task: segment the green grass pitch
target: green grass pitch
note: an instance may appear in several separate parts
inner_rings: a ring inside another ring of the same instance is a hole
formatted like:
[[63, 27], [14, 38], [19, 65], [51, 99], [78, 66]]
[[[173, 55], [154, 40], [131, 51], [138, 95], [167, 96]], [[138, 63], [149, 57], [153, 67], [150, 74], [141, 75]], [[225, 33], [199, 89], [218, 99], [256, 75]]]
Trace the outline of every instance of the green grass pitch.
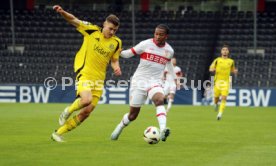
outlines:
[[150, 125], [158, 126], [153, 105], [143, 107], [137, 120], [125, 129], [118, 141], [111, 141], [109, 136], [124, 114], [128, 111], [128, 105], [99, 105], [89, 118], [89, 119], [76, 129], [64, 135], [67, 142], [62, 144], [54, 142], [50, 139], [50, 135], [58, 126], [58, 119], [59, 115], [66, 105], [64, 104], [0, 104], [0, 166], [43, 166], [56, 165], [60, 166], [69, 165], [122, 166], [128, 165], [135, 166], [146, 166], [150, 165], [167, 166], [276, 166], [276, 120], [275, 122], [276, 112], [275, 108], [249, 107], [227, 107], [222, 120], [217, 122], [216, 118], [216, 114], [211, 107], [181, 106], [174, 106], [168, 116], [168, 125], [171, 129], [172, 133], [166, 142], [160, 142], [155, 145], [149, 145], [142, 139], [143, 131]]

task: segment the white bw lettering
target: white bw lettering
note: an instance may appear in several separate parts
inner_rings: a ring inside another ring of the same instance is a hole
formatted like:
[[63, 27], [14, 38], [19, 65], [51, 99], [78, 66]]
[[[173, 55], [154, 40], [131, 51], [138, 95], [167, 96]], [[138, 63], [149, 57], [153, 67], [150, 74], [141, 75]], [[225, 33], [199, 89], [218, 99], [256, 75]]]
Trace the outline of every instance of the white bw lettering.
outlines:
[[49, 98], [49, 94], [50, 90], [45, 88], [42, 86], [38, 87], [32, 86], [31, 87], [27, 86], [21, 86], [20, 89], [20, 95], [19, 102], [24, 103], [31, 103], [33, 98], [33, 102], [37, 103], [41, 102], [43, 103], [47, 103]]

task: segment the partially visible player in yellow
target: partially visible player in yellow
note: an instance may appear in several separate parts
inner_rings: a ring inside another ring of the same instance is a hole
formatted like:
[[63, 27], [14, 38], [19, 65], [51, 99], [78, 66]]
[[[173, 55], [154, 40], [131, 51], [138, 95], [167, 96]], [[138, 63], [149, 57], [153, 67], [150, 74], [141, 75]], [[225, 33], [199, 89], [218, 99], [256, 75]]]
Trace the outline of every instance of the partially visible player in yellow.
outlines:
[[[235, 64], [233, 59], [229, 58], [229, 47], [226, 45], [224, 45], [221, 50], [221, 57], [216, 58], [212, 63], [209, 69], [209, 71], [215, 73], [214, 84], [214, 98], [215, 108], [216, 112], [219, 108], [219, 112], [217, 116], [217, 120], [221, 120], [223, 112], [225, 109], [227, 97], [228, 96], [231, 82], [231, 79], [230, 74], [233, 73], [236, 75], [238, 71], [235, 67]], [[221, 97], [221, 101], [220, 106], [218, 106], [218, 102], [220, 97]]]
[[[106, 73], [106, 69], [110, 61], [115, 75], [117, 76], [121, 75], [121, 72], [119, 64], [119, 57], [122, 45], [121, 40], [115, 36], [115, 34], [119, 27], [119, 19], [114, 15], [109, 15], [103, 24], [103, 29], [97, 26], [87, 22], [80, 20], [73, 15], [63, 10], [59, 5], [56, 5], [52, 8], [58, 13], [68, 22], [77, 28], [77, 29], [83, 36], [83, 43], [80, 49], [76, 55], [74, 65], [74, 70], [76, 74], [77, 88], [77, 97], [75, 101], [61, 113], [59, 120], [61, 127], [56, 130], [52, 135], [52, 140], [59, 142], [64, 142], [62, 135], [67, 132], [75, 128], [83, 122], [90, 114], [96, 106], [101, 96]], [[77, 110], [81, 111], [75, 116], [69, 119], [70, 115]]]

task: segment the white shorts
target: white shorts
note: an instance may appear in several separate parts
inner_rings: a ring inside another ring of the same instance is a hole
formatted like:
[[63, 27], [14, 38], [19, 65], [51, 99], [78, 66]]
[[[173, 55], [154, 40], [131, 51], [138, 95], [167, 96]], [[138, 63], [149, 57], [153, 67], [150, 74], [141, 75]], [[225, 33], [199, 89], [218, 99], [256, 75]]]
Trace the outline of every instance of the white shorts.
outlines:
[[147, 99], [148, 96], [150, 100], [156, 93], [160, 93], [164, 94], [163, 88], [161, 84], [157, 84], [151, 87], [145, 88], [139, 88], [135, 86], [132, 86], [130, 89], [129, 102], [130, 106], [135, 107], [140, 107], [144, 104]]
[[164, 91], [165, 95], [171, 94], [175, 94], [176, 90], [176, 86], [174, 82], [165, 81]]

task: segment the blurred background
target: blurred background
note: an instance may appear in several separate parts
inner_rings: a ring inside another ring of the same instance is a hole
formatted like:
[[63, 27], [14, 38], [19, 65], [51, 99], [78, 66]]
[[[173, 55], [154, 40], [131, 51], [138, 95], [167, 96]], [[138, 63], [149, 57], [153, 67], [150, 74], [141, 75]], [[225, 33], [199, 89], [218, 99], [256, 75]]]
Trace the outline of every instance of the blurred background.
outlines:
[[[106, 16], [113, 12], [121, 19], [121, 25], [116, 35], [123, 40], [123, 48], [128, 48], [148, 38], [153, 37], [154, 29], [159, 23], [165, 23], [171, 28], [168, 41], [174, 49], [178, 64], [185, 74], [189, 86], [194, 79], [197, 86], [197, 80], [207, 80], [211, 78], [208, 69], [210, 64], [220, 53], [221, 46], [225, 43], [229, 44], [231, 57], [235, 60], [239, 73], [233, 80], [233, 86], [240, 88], [272, 88], [276, 86], [276, 6], [276, 0], [154, 0], [71, 0], [55, 0], [51, 1], [43, 0], [1, 0], [0, 6], [0, 84], [42, 84], [47, 76], [55, 77], [59, 84], [63, 76], [74, 78], [73, 65], [74, 56], [82, 44], [82, 36], [58, 14], [51, 9], [53, 5], [58, 4], [79, 18], [101, 26]], [[125, 59], [121, 58], [120, 62], [122, 67], [123, 75], [118, 78], [112, 77], [112, 70], [108, 69], [107, 79], [129, 79], [136, 69], [139, 62], [138, 58]]]

